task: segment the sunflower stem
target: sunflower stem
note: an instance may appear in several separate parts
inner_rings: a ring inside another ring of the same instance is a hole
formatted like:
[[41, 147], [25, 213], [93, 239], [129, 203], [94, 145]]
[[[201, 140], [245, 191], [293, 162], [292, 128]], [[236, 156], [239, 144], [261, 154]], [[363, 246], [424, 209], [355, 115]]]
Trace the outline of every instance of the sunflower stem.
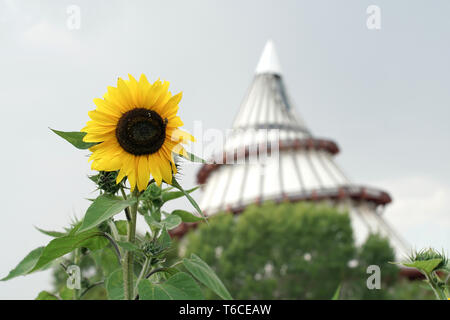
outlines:
[[135, 285], [135, 292], [137, 292], [137, 290], [139, 283], [143, 278], [144, 277], [151, 262], [151, 258], [146, 257], [144, 263], [143, 263], [141, 271]]
[[[129, 220], [130, 222], [131, 217], [130, 219], [129, 207], [125, 208], [125, 214], [128, 222]], [[127, 196], [122, 186], [120, 189], [120, 190], [125, 201], [126, 199], [127, 201]]]
[[446, 294], [445, 293], [443, 289], [439, 287], [436, 277], [431, 273], [432, 274], [425, 272], [425, 276], [428, 282], [435, 294], [437, 299], [440, 300], [447, 300]]
[[[133, 282], [134, 272], [133, 268], [134, 264], [134, 255], [132, 251], [126, 251], [124, 257], [123, 272], [124, 294], [124, 300], [132, 300], [134, 297], [134, 287]], [[136, 226], [137, 212], [139, 201], [139, 192], [136, 188], [133, 192], [132, 196], [136, 198], [136, 203], [129, 208], [130, 218], [128, 224], [127, 240], [131, 243], [135, 244], [136, 232]]]

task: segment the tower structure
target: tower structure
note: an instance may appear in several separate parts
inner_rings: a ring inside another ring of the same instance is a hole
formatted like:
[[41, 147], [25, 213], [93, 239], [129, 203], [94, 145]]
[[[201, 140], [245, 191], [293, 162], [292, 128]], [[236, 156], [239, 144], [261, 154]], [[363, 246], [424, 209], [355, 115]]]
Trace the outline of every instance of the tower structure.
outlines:
[[268, 41], [257, 66], [253, 81], [243, 101], [232, 126], [232, 131], [225, 144], [223, 150], [214, 156], [215, 163], [204, 164], [197, 174], [198, 183], [202, 185], [203, 192], [200, 207], [210, 216], [222, 211], [241, 212], [248, 205], [269, 200], [277, 202], [286, 201], [304, 201], [325, 202], [349, 212], [355, 238], [357, 244], [362, 243], [370, 233], [378, 233], [388, 238], [398, 254], [406, 253], [408, 248], [405, 242], [383, 218], [384, 207], [392, 201], [388, 193], [377, 188], [357, 184], [351, 181], [334, 160], [340, 149], [334, 141], [315, 137], [298, 114], [286, 90], [279, 61], [273, 43]]

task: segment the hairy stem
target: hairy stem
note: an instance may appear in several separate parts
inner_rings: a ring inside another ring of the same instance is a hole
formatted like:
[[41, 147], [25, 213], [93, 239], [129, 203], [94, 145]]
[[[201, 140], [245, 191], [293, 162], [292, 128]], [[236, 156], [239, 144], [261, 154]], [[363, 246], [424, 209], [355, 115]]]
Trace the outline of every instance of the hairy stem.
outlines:
[[[134, 273], [133, 269], [134, 261], [134, 255], [132, 251], [126, 251], [124, 256], [123, 271], [124, 295], [124, 300], [130, 300], [134, 298], [134, 292], [133, 279]], [[135, 242], [136, 234], [136, 226], [137, 212], [139, 201], [138, 202], [139, 192], [136, 188], [133, 192], [133, 196], [137, 200], [135, 204], [131, 206], [129, 210], [130, 216], [128, 222], [128, 231], [127, 238], [128, 242], [133, 243]]]
[[447, 300], [446, 294], [445, 293], [443, 289], [439, 287], [438, 283], [438, 279], [432, 274], [425, 273], [425, 276], [429, 284], [433, 290], [438, 300]]
[[117, 244], [116, 242], [108, 233], [102, 232], [101, 235], [107, 239], [111, 244], [113, 247], [118, 258], [119, 263], [121, 266], [122, 262], [122, 257], [120, 249]]
[[[125, 208], [125, 214], [128, 221], [132, 220], [131, 219], [130, 214], [130, 210], [127, 206], [127, 208]], [[120, 190], [122, 195], [125, 201], [126, 199], [127, 201], [127, 196], [125, 192], [123, 187], [121, 187]]]
[[147, 257], [145, 260], [138, 278], [136, 282], [135, 288], [135, 292], [137, 292], [137, 290], [139, 283], [143, 278], [146, 273], [152, 259]]

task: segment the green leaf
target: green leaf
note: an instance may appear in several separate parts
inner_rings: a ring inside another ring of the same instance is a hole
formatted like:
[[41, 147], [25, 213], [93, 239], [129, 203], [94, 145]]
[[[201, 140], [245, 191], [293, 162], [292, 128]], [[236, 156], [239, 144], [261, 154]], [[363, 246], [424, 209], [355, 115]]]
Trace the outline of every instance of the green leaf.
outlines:
[[159, 244], [160, 242], [161, 248], [162, 250], [169, 248], [171, 244], [171, 239], [170, 235], [165, 227], [163, 227], [160, 237], [158, 239]]
[[86, 134], [85, 132], [66, 132], [55, 130], [50, 128], [53, 132], [67, 141], [77, 148], [82, 150], [87, 149], [97, 144], [99, 143], [87, 143], [83, 141], [83, 139]]
[[138, 251], [140, 250], [138, 246], [135, 244], [129, 242], [123, 241], [117, 241], [117, 244], [121, 247], [127, 251]]
[[152, 227], [156, 227], [158, 229], [163, 229], [165, 226], [167, 230], [171, 230], [178, 226], [182, 221], [181, 218], [175, 215], [175, 216], [168, 214], [165, 219], [160, 222], [156, 221], [154, 217], [148, 213], [144, 213], [144, 218], [147, 224]]
[[36, 229], [40, 232], [46, 235], [53, 237], [61, 237], [66, 235], [66, 233], [62, 232], [53, 231], [45, 230], [39, 228], [35, 226], [35, 230]]
[[187, 191], [185, 191], [175, 178], [174, 176], [172, 180], [172, 185], [181, 191], [184, 195], [189, 201], [192, 205], [205, 220], [206, 222], [206, 216], [205, 216], [197, 203], [190, 195]]
[[144, 218], [147, 224], [152, 227], [152, 226], [158, 228], [158, 229], [162, 229], [163, 228], [163, 224], [155, 220], [153, 216], [147, 213], [145, 213], [144, 216]]
[[339, 300], [340, 295], [341, 285], [339, 285], [336, 290], [331, 300]]
[[145, 196], [149, 198], [151, 200], [155, 200], [160, 198], [161, 194], [162, 191], [160, 187], [155, 184], [157, 183], [152, 183], [148, 185], [148, 186], [144, 193], [145, 193]]
[[167, 267], [169, 268], [164, 268], [164, 270], [160, 271], [159, 274], [165, 276], [166, 278], [167, 279], [171, 277], [177, 273], [181, 272], [180, 270], [174, 267]]
[[44, 248], [38, 260], [32, 269], [28, 273], [35, 271], [43, 267], [54, 260], [63, 256], [69, 253], [78, 248], [83, 247], [89, 248], [90, 250], [94, 250], [102, 248], [106, 246], [109, 241], [103, 237], [99, 238], [103, 234], [97, 231], [88, 231], [74, 235], [70, 235], [54, 239]]
[[56, 296], [46, 291], [41, 291], [38, 295], [35, 300], [60, 300]]
[[157, 210], [150, 210], [150, 214], [153, 219], [157, 222], [160, 222], [161, 220], [161, 210], [159, 209], [155, 209]]
[[114, 222], [118, 231], [119, 235], [127, 235], [128, 222], [125, 220], [118, 220]]
[[175, 215], [168, 215], [161, 223], [165, 226], [167, 230], [171, 230], [175, 228], [179, 225], [181, 224], [182, 220], [179, 216]]
[[405, 266], [409, 267], [416, 268], [426, 273], [431, 273], [442, 261], [442, 259], [429, 259], [431, 260], [427, 260], [415, 261], [411, 263], [401, 263]]
[[161, 284], [152, 283], [148, 280], [141, 281], [138, 286], [139, 298], [141, 300], [203, 300], [204, 297], [200, 288], [193, 278], [185, 272], [178, 272], [167, 280]]
[[21, 275], [24, 275], [30, 272], [33, 268], [39, 259], [44, 249], [44, 247], [39, 247], [30, 252], [14, 269], [10, 271], [8, 275], [2, 279], [0, 280], [3, 281], [9, 280], [11, 279]]
[[[163, 190], [162, 198], [163, 202], [165, 202], [183, 197], [185, 194], [184, 192], [180, 191], [171, 191], [171, 192]], [[200, 187], [198, 186], [191, 189], [184, 191], [190, 194], [191, 193], [195, 191]], [[169, 189], [168, 187], [169, 191], [171, 188]]]
[[99, 254], [99, 260], [97, 264], [102, 270], [104, 275], [108, 276], [109, 275], [120, 267], [120, 265], [118, 261], [117, 256], [115, 252], [112, 248], [108, 247], [103, 250], [94, 252]]
[[220, 297], [225, 300], [233, 300], [230, 294], [222, 282], [211, 268], [201, 259], [195, 254], [191, 254], [191, 256], [189, 259], [185, 258], [183, 260], [183, 264], [186, 268], [193, 276], [207, 287], [216, 293]]
[[63, 286], [60, 290], [59, 292], [59, 296], [60, 296], [62, 300], [72, 300], [74, 296], [74, 291], [73, 289], [69, 289], [67, 286]]
[[203, 220], [203, 218], [195, 215], [187, 211], [181, 210], [175, 210], [170, 214], [178, 216], [181, 218], [182, 222], [197, 222]]
[[181, 156], [185, 159], [186, 159], [192, 162], [202, 163], [206, 163], [207, 162], [203, 159], [197, 156], [196, 155], [186, 151], [186, 155], [182, 154]]
[[107, 278], [105, 282], [105, 286], [109, 300], [123, 300], [124, 298], [124, 293], [123, 274], [122, 269], [118, 269], [110, 274], [108, 278]]
[[81, 226], [81, 223], [83, 222], [78, 221], [71, 227], [73, 228], [69, 228], [67, 231], [69, 236], [75, 235]]
[[123, 200], [122, 198], [107, 194], [103, 194], [98, 197], [90, 206], [87, 211], [81, 226], [78, 232], [85, 231], [92, 228], [96, 226], [117, 214], [121, 212], [126, 208], [136, 203], [137, 200], [132, 198], [131, 199]]

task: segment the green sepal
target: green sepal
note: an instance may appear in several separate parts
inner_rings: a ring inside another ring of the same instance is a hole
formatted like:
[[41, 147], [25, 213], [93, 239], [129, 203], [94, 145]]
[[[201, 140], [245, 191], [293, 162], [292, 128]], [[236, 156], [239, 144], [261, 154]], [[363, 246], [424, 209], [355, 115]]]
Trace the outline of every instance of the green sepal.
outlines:
[[88, 149], [93, 146], [97, 145], [99, 143], [88, 143], [83, 141], [83, 139], [86, 134], [85, 132], [67, 132], [56, 130], [50, 128], [53, 132], [67, 141], [77, 148], [83, 150]]

